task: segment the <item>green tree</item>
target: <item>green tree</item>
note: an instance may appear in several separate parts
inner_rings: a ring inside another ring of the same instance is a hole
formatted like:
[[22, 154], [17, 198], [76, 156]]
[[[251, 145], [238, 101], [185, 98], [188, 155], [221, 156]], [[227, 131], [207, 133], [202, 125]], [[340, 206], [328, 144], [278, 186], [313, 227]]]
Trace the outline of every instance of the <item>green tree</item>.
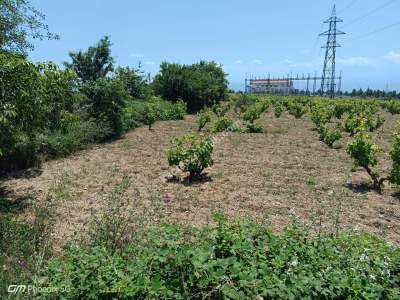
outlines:
[[120, 80], [109, 78], [100, 78], [95, 81], [90, 81], [83, 84], [82, 91], [87, 97], [87, 103], [89, 107], [90, 114], [99, 121], [103, 121], [109, 123], [115, 135], [120, 135], [123, 130], [123, 111], [126, 105], [126, 99], [128, 96], [127, 92], [123, 84]]
[[137, 99], [144, 99], [148, 97], [150, 93], [149, 87], [146, 81], [146, 79], [141, 73], [140, 69], [135, 69], [127, 67], [118, 67], [115, 71], [115, 77], [123, 82], [127, 90], [132, 98]]
[[53, 63], [42, 63], [38, 65], [41, 73], [42, 73], [41, 79], [41, 88], [42, 86], [41, 98], [45, 112], [45, 127], [53, 131], [60, 129], [63, 125], [64, 117], [69, 114], [73, 114], [79, 105], [77, 89], [78, 85], [76, 73], [69, 69], [63, 70]]
[[33, 50], [34, 47], [31, 41], [33, 39], [59, 39], [58, 35], [49, 32], [48, 26], [44, 23], [45, 15], [35, 8], [26, 0], [0, 0], [0, 51], [16, 53], [26, 55], [28, 50]]
[[26, 136], [30, 139], [32, 139], [36, 130], [43, 127], [44, 120], [41, 100], [40, 96], [41, 92], [39, 84], [41, 77], [37, 66], [27, 61], [23, 58], [18, 58], [8, 55], [0, 54], [0, 149], [0, 153], [6, 154], [12, 150], [17, 135], [22, 135]]
[[70, 52], [69, 55], [72, 60], [72, 63], [64, 62], [65, 66], [75, 71], [79, 78], [84, 82], [97, 79], [106, 77], [108, 74], [114, 70], [113, 66], [114, 60], [111, 54], [111, 43], [108, 36], [104, 36], [96, 45], [89, 47], [86, 52], [78, 51], [80, 52]]
[[227, 98], [227, 88], [228, 82], [226, 78], [227, 74], [225, 74], [221, 66], [214, 62], [202, 61], [196, 64], [188, 65], [172, 64], [163, 62], [160, 67], [160, 72], [155, 78], [153, 82], [153, 87], [156, 94], [160, 95], [164, 98], [170, 100], [175, 101], [180, 98], [186, 102], [189, 111], [197, 111]]

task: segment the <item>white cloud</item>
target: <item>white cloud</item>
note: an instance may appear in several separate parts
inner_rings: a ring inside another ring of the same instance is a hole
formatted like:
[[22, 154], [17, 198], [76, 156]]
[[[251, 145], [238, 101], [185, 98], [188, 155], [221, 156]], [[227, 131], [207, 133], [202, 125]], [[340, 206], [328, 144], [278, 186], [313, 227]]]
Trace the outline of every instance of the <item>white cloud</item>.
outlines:
[[289, 59], [285, 59], [281, 61], [280, 64], [293, 64], [293, 61]]
[[393, 51], [391, 51], [384, 56], [384, 60], [385, 59], [391, 62], [396, 63], [400, 63], [400, 52], [397, 53]]
[[337, 62], [344, 65], [350, 65], [354, 66], [358, 65], [359, 66], [364, 65], [368, 65], [370, 64], [370, 60], [366, 57], [362, 57], [361, 56], [357, 57], [343, 58], [339, 58], [338, 57]]
[[239, 59], [240, 60], [236, 60], [235, 62], [232, 63], [235, 65], [242, 64], [243, 62], [243, 61]]
[[249, 63], [252, 64], [257, 65], [261, 65], [264, 63], [260, 60], [258, 59], [254, 59]]
[[140, 53], [133, 53], [129, 55], [132, 57], [137, 58], [141, 58], [145, 57], [145, 55]]
[[155, 62], [153, 61], [144, 61], [143, 64], [146, 65], [155, 65]]

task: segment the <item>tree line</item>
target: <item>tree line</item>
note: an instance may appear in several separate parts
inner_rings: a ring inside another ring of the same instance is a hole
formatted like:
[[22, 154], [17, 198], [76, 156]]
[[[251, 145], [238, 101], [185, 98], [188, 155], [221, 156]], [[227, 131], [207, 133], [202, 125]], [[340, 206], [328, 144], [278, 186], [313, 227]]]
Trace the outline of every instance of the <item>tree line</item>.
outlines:
[[84, 50], [70, 52], [68, 61], [59, 66], [52, 62], [36, 63], [29, 61], [27, 54], [34, 49], [31, 39], [59, 39], [58, 35], [51, 33], [44, 21], [44, 15], [25, 0], [5, 0], [0, 3], [0, 170], [24, 168], [33, 165], [41, 160], [41, 156], [55, 156], [68, 154], [94, 142], [100, 142], [110, 138], [118, 137], [126, 131], [142, 123], [146, 123], [144, 115], [149, 109], [142, 107], [149, 106], [158, 110], [166, 109], [171, 110], [170, 106], [158, 103], [154, 106], [154, 96], [176, 104], [177, 113], [153, 112], [155, 118], [181, 117], [181, 104], [182, 100], [190, 111], [196, 111], [207, 105], [223, 100], [227, 97], [227, 76], [220, 65], [214, 62], [203, 61], [190, 65], [162, 62], [160, 70], [151, 84], [140, 68], [125, 67], [117, 66], [111, 50], [112, 46], [109, 36], [103, 37], [95, 44]]

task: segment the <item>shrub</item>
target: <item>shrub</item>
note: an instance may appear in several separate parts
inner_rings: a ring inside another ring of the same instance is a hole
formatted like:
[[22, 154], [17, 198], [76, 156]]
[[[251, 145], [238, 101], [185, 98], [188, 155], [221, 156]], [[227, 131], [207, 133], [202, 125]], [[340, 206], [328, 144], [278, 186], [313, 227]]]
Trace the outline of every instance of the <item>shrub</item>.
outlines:
[[1, 86], [0, 109], [0, 155], [5, 155], [12, 154], [18, 140], [16, 135], [19, 134], [32, 141], [37, 130], [44, 128], [45, 124], [45, 110], [41, 102], [41, 75], [37, 66], [22, 58], [9, 55], [0, 54], [0, 80]]
[[126, 100], [129, 96], [123, 84], [120, 80], [107, 78], [100, 78], [95, 81], [87, 81], [82, 87], [82, 91], [87, 97], [86, 101], [92, 117], [93, 117], [97, 120], [101, 120], [109, 123], [115, 135], [120, 135], [123, 131], [123, 112], [126, 105]]
[[390, 154], [392, 161], [392, 169], [390, 173], [389, 179], [391, 183], [395, 184], [400, 187], [400, 123], [398, 123], [395, 132], [394, 130], [392, 146], [390, 153]]
[[385, 120], [381, 115], [377, 115], [375, 119], [371, 116], [368, 120], [368, 125], [370, 132], [372, 132], [380, 128], [381, 128], [385, 121]]
[[227, 99], [227, 88], [228, 82], [225, 74], [221, 66], [214, 62], [209, 62], [201, 61], [200, 63], [189, 65], [172, 64], [164, 62], [160, 66], [160, 73], [155, 77], [152, 85], [156, 94], [161, 96], [165, 99], [174, 101], [180, 98], [186, 103], [189, 111], [197, 111], [206, 106], [210, 106], [214, 103]]
[[145, 77], [140, 71], [140, 69], [134, 69], [127, 67], [118, 67], [115, 71], [115, 78], [121, 81], [124, 85], [130, 96], [134, 99], [147, 99], [150, 95], [150, 89], [148, 85]]
[[354, 167], [361, 167], [365, 169], [370, 176], [373, 181], [374, 188], [380, 191], [382, 188], [385, 178], [379, 178], [379, 175], [370, 168], [376, 166], [378, 162], [377, 155], [380, 150], [378, 145], [372, 143], [372, 138], [371, 134], [367, 132], [366, 120], [362, 120], [360, 125], [357, 129], [354, 141], [350, 142], [347, 147], [347, 153], [353, 158], [354, 162]]
[[73, 112], [77, 99], [76, 84], [77, 86], [76, 76], [73, 72], [66, 70], [61, 70], [52, 63], [33, 64], [22, 57], [0, 54], [0, 81], [2, 93], [0, 99], [0, 165], [2, 169], [7, 171], [30, 167], [38, 163], [35, 148], [35, 139], [38, 134], [62, 129], [65, 116]]
[[301, 103], [292, 101], [289, 105], [288, 108], [289, 114], [293, 115], [295, 118], [300, 119], [303, 115], [307, 113], [307, 107]]
[[255, 122], [246, 122], [245, 127], [243, 130], [244, 133], [262, 133], [264, 132], [264, 128], [259, 124]]
[[107, 139], [111, 135], [112, 131], [108, 123], [96, 122], [94, 119], [86, 121], [79, 121], [71, 123], [62, 131], [53, 132], [49, 132], [46, 134], [39, 134], [35, 140], [35, 152], [43, 158], [55, 158], [65, 156], [86, 148], [90, 145], [97, 142], [101, 142]]
[[280, 118], [283, 112], [284, 112], [284, 108], [283, 104], [279, 101], [275, 101], [274, 106], [274, 114], [276, 118]]
[[230, 104], [228, 103], [220, 104], [222, 103], [215, 103], [217, 104], [212, 105], [211, 109], [214, 113], [216, 116], [221, 117], [225, 116], [227, 112], [228, 112], [230, 108]]
[[369, 131], [372, 132], [378, 129], [384, 124], [385, 120], [381, 115], [377, 115], [374, 119], [374, 114], [370, 113], [361, 113], [357, 114], [355, 113], [351, 113], [346, 119], [344, 124], [344, 128], [346, 132], [350, 133], [350, 136], [352, 136], [357, 132], [357, 128], [361, 127], [361, 122], [364, 122], [363, 126]]
[[238, 98], [234, 100], [234, 109], [235, 113], [239, 115], [245, 112], [249, 106], [255, 103], [256, 99], [253, 97], [249, 95], [245, 94], [240, 94]]
[[197, 132], [200, 132], [210, 121], [211, 123], [211, 117], [209, 111], [206, 109], [202, 109], [197, 115], [197, 121], [198, 127]]
[[317, 103], [319, 104], [317, 104], [311, 108], [311, 120], [313, 121], [317, 128], [326, 124], [330, 122], [333, 113], [331, 109], [325, 104]]
[[155, 123], [156, 119], [156, 112], [154, 107], [151, 103], [146, 105], [145, 105], [143, 113], [143, 123], [148, 126], [149, 130], [151, 130], [151, 126]]
[[342, 137], [341, 131], [340, 128], [330, 129], [329, 129], [327, 125], [321, 125], [318, 130], [320, 135], [320, 140], [330, 147], [333, 147], [334, 142], [335, 142], [341, 139]]
[[227, 117], [221, 117], [217, 119], [213, 125], [212, 133], [216, 133], [228, 131], [234, 132], [238, 130], [233, 121], [233, 120]]
[[[163, 100], [157, 97], [153, 97], [147, 101], [140, 101], [136, 100], [127, 102], [127, 106], [124, 110], [123, 121], [125, 130], [132, 129], [137, 127], [143, 124], [148, 125], [150, 120], [144, 120], [147, 118], [147, 114], [151, 111], [153, 114], [153, 116], [149, 116], [155, 118], [154, 122], [158, 120], [180, 120], [185, 118], [186, 112], [186, 104], [182, 101], [178, 101], [175, 103], [168, 101]], [[147, 107], [150, 106], [151, 108]]]
[[74, 113], [80, 100], [77, 93], [78, 83], [76, 74], [70, 70], [62, 70], [52, 63], [41, 63], [38, 67], [42, 75], [40, 85], [42, 87], [41, 94], [41, 105], [44, 110], [44, 119], [45, 123], [44, 128], [54, 131], [61, 129], [63, 124], [62, 123], [64, 115]]
[[392, 114], [392, 115], [396, 114], [400, 114], [400, 101], [398, 100], [393, 100], [389, 101], [384, 101], [386, 110]]
[[356, 133], [356, 129], [359, 128], [361, 118], [358, 116], [352, 113], [348, 115], [344, 122], [344, 130], [349, 133], [350, 133], [350, 136], [352, 136]]
[[200, 137], [193, 135], [187, 135], [180, 138], [175, 138], [172, 142], [175, 147], [168, 151], [168, 161], [170, 166], [176, 166], [180, 168], [183, 172], [189, 172], [189, 178], [190, 180], [198, 176], [202, 173], [204, 169], [212, 165], [213, 163], [212, 157], [213, 147], [213, 142], [210, 138], [206, 138]]
[[249, 122], [252, 123], [259, 118], [262, 112], [263, 112], [260, 105], [255, 104], [253, 105], [248, 107], [243, 116], [243, 118], [244, 120]]
[[337, 119], [341, 119], [344, 114], [351, 111], [351, 105], [347, 102], [335, 102], [333, 106], [333, 114]]
[[[179, 100], [174, 103], [171, 103], [163, 100], [160, 102], [168, 106], [164, 111], [165, 111], [163, 118], [159, 118], [162, 120], [183, 120], [185, 117], [187, 113], [187, 106], [185, 102], [181, 99], [177, 99]], [[163, 110], [158, 108], [157, 111], [161, 111]]]
[[65, 259], [58, 259], [51, 262], [47, 272], [48, 284], [56, 293], [44, 296], [50, 299], [58, 298], [69, 299], [83, 298], [88, 299], [118, 298], [125, 299], [301, 299], [398, 299], [400, 295], [400, 250], [372, 235], [346, 233], [341, 235], [323, 234], [314, 237], [304, 228], [293, 225], [279, 234], [274, 234], [268, 226], [247, 222], [227, 223], [223, 217], [217, 216], [217, 227], [199, 229], [175, 225], [158, 226], [147, 230], [140, 239], [122, 254], [113, 255], [103, 247], [84, 248], [76, 246], [69, 249]]

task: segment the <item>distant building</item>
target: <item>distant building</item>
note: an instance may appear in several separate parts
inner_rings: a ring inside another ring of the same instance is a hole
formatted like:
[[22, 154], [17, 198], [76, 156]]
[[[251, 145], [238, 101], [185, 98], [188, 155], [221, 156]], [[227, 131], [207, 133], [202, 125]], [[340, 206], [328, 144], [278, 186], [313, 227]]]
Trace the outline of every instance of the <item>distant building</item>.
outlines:
[[248, 92], [251, 93], [257, 94], [270, 93], [276, 93], [289, 94], [294, 92], [295, 91], [292, 80], [287, 80], [261, 79], [249, 79], [248, 83]]

